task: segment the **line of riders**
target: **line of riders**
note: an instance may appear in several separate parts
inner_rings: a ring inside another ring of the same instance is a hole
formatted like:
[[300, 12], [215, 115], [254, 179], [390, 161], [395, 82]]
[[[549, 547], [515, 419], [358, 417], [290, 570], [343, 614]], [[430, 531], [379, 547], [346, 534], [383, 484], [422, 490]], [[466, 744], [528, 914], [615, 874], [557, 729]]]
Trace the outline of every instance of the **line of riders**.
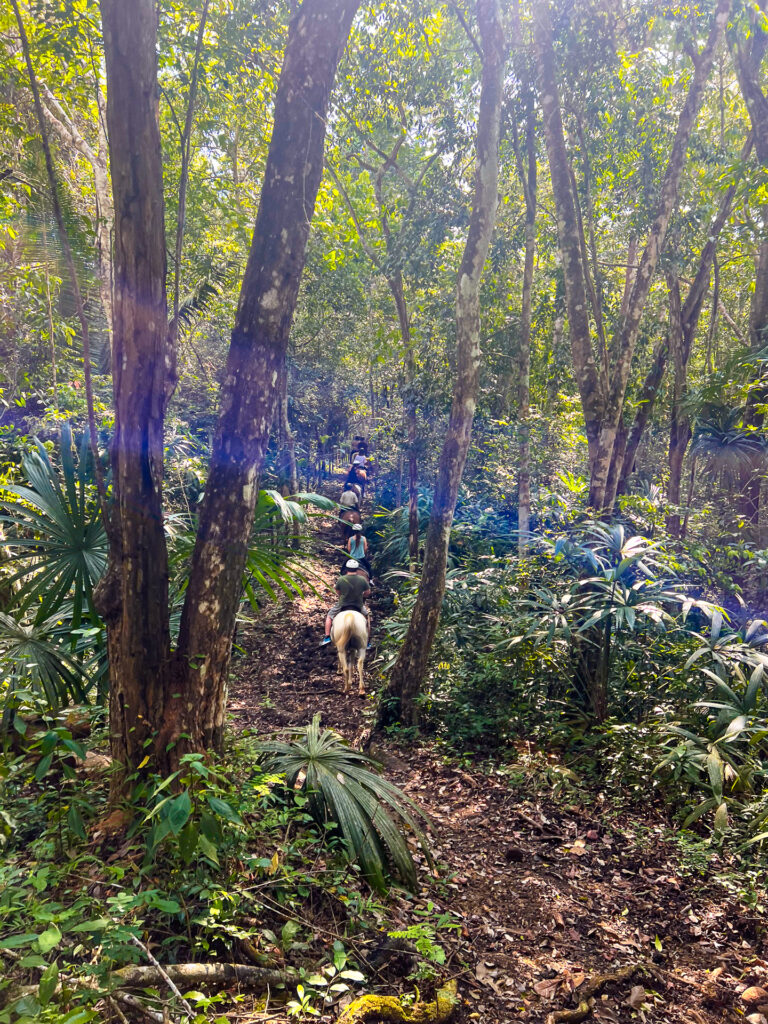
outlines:
[[370, 635], [370, 611], [366, 603], [371, 593], [370, 579], [371, 569], [368, 557], [368, 543], [363, 531], [361, 511], [368, 475], [368, 449], [365, 441], [361, 439], [354, 454], [339, 500], [341, 511], [339, 517], [343, 530], [345, 558], [340, 575], [335, 584], [337, 599], [334, 605], [328, 611], [325, 622], [325, 634], [320, 646], [331, 644], [332, 622], [340, 612], [351, 610], [364, 615]]

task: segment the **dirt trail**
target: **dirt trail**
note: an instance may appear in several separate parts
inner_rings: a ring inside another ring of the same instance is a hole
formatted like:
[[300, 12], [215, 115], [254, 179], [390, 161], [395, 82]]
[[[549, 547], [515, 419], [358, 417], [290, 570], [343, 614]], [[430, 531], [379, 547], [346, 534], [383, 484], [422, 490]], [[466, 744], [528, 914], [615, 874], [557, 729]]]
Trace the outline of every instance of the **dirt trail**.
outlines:
[[[430, 744], [410, 748], [379, 741], [372, 752], [385, 764], [387, 776], [415, 798], [435, 822], [434, 850], [439, 878], [423, 872], [423, 888], [416, 901], [394, 900], [391, 916], [405, 927], [416, 919], [412, 912], [431, 900], [436, 910], [452, 912], [461, 923], [461, 934], [446, 932], [438, 937], [448, 951], [448, 969], [458, 980], [463, 1003], [457, 1019], [493, 1024], [516, 1021], [543, 1022], [551, 1012], [574, 1008], [598, 979], [635, 964], [638, 971], [598, 986], [589, 1016], [567, 1018], [612, 1022], [635, 1021], [699, 1024], [733, 1021], [768, 1024], [768, 945], [763, 915], [738, 904], [716, 879], [683, 873], [673, 845], [664, 841], [664, 822], [649, 810], [641, 822], [619, 822], [597, 809], [552, 802], [548, 798], [521, 800], [502, 771], [489, 773], [445, 762]], [[305, 723], [319, 710], [325, 723], [354, 741], [370, 721], [373, 698], [343, 694], [333, 648], [318, 648], [325, 609], [332, 601], [332, 583], [342, 556], [327, 532], [318, 550], [318, 595], [266, 607], [256, 631], [243, 631], [229, 708], [238, 727], [252, 727], [262, 735]], [[758, 986], [751, 1004], [740, 996], [745, 986]], [[376, 671], [368, 670], [369, 687]]]

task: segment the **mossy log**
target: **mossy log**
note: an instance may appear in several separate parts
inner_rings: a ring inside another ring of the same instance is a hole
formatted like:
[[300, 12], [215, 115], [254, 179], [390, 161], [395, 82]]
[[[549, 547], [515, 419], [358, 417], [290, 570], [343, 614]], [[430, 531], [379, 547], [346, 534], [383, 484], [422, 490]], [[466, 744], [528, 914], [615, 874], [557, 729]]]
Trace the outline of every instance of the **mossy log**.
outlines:
[[449, 1020], [458, 1002], [456, 980], [451, 980], [438, 990], [435, 1001], [429, 1002], [418, 1002], [409, 1006], [404, 1006], [400, 998], [391, 996], [365, 995], [357, 999], [348, 1006], [337, 1020], [337, 1024], [443, 1024]]

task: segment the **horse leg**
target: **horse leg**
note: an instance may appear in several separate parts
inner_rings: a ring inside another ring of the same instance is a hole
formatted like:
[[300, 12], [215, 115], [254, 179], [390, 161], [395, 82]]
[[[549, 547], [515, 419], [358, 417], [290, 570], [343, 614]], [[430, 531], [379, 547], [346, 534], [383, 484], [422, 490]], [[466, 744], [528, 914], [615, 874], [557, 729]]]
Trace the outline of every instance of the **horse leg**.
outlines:
[[357, 665], [359, 681], [358, 690], [358, 695], [365, 695], [365, 690], [363, 672], [365, 656], [365, 647], [358, 652]]
[[348, 663], [346, 653], [342, 648], [338, 648], [338, 654], [343, 680], [343, 690], [346, 694], [348, 687]]

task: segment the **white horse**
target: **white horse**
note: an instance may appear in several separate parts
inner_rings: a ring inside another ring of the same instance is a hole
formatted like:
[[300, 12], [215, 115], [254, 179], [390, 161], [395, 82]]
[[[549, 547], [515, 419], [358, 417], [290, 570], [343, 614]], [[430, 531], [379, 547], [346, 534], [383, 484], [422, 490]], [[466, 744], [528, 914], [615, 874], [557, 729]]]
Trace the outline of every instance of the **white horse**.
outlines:
[[348, 609], [338, 612], [333, 621], [331, 631], [331, 639], [336, 648], [343, 676], [345, 693], [352, 689], [354, 677], [354, 661], [356, 660], [359, 680], [358, 695], [365, 695], [363, 668], [368, 640], [368, 631], [366, 617], [358, 611]]

